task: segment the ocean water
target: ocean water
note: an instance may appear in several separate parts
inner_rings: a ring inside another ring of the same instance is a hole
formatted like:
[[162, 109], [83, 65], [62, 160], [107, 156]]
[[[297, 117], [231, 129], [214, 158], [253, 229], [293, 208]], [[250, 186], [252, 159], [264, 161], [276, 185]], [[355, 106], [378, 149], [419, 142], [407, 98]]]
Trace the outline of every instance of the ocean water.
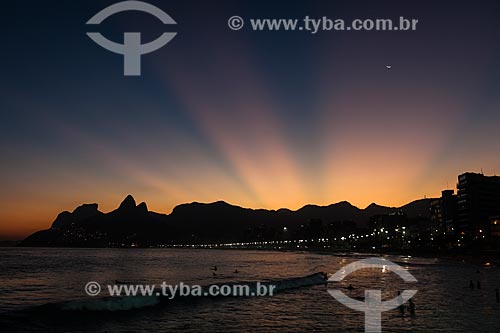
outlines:
[[[226, 250], [126, 249], [0, 248], [0, 331], [21, 332], [246, 332], [364, 332], [364, 315], [337, 302], [327, 291], [326, 285], [320, 284], [305, 286], [311, 274], [322, 271], [334, 273], [349, 263], [370, 256], [358, 254], [335, 255], [306, 252], [282, 252]], [[417, 288], [418, 292], [413, 299], [416, 305], [415, 316], [401, 315], [397, 308], [382, 314], [382, 332], [500, 332], [500, 303], [496, 302], [495, 289], [500, 287], [500, 268], [487, 268], [456, 260], [385, 256], [390, 260], [408, 269], [418, 282], [414, 284], [405, 283], [394, 273], [377, 269], [360, 270], [349, 275], [340, 283], [329, 287], [336, 288], [355, 286], [353, 291], [343, 290], [350, 297], [361, 299], [366, 289], [382, 289], [384, 299], [392, 299], [400, 290]], [[116, 280], [133, 284], [172, 284], [181, 283], [207, 286], [212, 284], [284, 281], [296, 276], [299, 282], [272, 296], [260, 297], [204, 297], [178, 298], [155, 305], [142, 307], [139, 299], [138, 308], [124, 311], [94, 310], [89, 306], [82, 310], [67, 310], [83, 303], [87, 305], [106, 300], [100, 296], [92, 297], [85, 294], [84, 287], [90, 280], [103, 284], [113, 284]], [[481, 288], [469, 289], [469, 280], [480, 281]], [[218, 268], [215, 276], [210, 268], [214, 266]]]

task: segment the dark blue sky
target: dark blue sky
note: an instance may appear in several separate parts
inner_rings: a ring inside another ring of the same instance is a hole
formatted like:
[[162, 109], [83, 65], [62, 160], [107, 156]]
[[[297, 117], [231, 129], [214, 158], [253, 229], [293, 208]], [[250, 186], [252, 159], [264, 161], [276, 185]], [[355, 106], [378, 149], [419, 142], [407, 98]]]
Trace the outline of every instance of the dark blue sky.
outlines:
[[[4, 205], [0, 213], [0, 235], [17, 236], [48, 225], [59, 210], [70, 210], [82, 202], [100, 202], [103, 210], [112, 209], [129, 192], [158, 211], [169, 212], [174, 205], [184, 202], [224, 200], [247, 207], [297, 208], [306, 203], [326, 204], [344, 199], [362, 207], [374, 201], [388, 205], [398, 205], [419, 197], [436, 195], [448, 184], [453, 187], [458, 173], [466, 171], [500, 172], [499, 141], [500, 4], [490, 1], [467, 1], [457, 4], [451, 1], [197, 1], [148, 1], [168, 13], [179, 23], [166, 29], [179, 33], [166, 47], [142, 57], [142, 77], [123, 77], [123, 56], [108, 52], [90, 40], [85, 33], [94, 30], [84, 23], [100, 10], [119, 1], [68, 1], [15, 1], [3, 4], [2, 21], [0, 149], [2, 153], [0, 198]], [[251, 31], [249, 18], [301, 18], [305, 16], [338, 19], [415, 18], [419, 20], [417, 31], [321, 31], [314, 35], [306, 31]], [[96, 29], [110, 39], [121, 43], [125, 31], [141, 32], [145, 41], [153, 40], [167, 28], [147, 13], [129, 12], [113, 15]], [[236, 14], [248, 22], [241, 31], [231, 31], [226, 20]]]

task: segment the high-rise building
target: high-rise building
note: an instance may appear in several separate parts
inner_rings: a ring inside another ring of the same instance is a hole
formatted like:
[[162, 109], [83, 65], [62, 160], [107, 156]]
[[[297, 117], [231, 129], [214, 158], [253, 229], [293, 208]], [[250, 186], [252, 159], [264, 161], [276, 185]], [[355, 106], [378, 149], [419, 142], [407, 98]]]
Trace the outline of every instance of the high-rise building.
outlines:
[[458, 206], [456, 227], [461, 235], [466, 235], [471, 238], [481, 238], [490, 233], [490, 218], [500, 214], [500, 176], [486, 176], [482, 174], [474, 173], [465, 173], [458, 176]]
[[450, 235], [455, 233], [457, 218], [457, 195], [454, 194], [454, 190], [443, 190], [442, 193], [441, 202], [442, 208], [443, 226], [446, 234]]
[[432, 230], [431, 229], [431, 234], [435, 235], [442, 234], [452, 235], [456, 234], [457, 210], [457, 197], [454, 193], [454, 190], [443, 190], [441, 198], [435, 199], [431, 202], [431, 214], [430, 214]]

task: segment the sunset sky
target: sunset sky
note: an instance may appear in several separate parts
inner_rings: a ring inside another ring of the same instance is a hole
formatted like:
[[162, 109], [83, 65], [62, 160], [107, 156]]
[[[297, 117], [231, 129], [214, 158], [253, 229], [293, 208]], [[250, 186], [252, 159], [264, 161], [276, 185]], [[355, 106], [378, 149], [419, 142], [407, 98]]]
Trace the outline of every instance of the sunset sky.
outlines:
[[[83, 203], [98, 202], [101, 211], [113, 210], [127, 194], [133, 194], [137, 201], [147, 201], [150, 210], [167, 213], [177, 204], [194, 201], [209, 202], [220, 200], [251, 208], [298, 208], [309, 203], [323, 205], [345, 200], [363, 209], [372, 202], [396, 207], [422, 197], [438, 196], [443, 188], [455, 188], [458, 173], [469, 171], [500, 174], [500, 4], [490, 1], [449, 2], [409, 1], [299, 1], [288, 4], [282, 1], [150, 1], [171, 15], [179, 24], [167, 28], [179, 33], [166, 47], [142, 57], [142, 77], [123, 77], [123, 57], [104, 50], [84, 35], [91, 29], [84, 23], [100, 10], [117, 1], [48, 1], [33, 2], [29, 7], [19, 1], [4, 5], [2, 26], [0, 112], [0, 239], [19, 239], [36, 230], [48, 227], [60, 211], [71, 210]], [[419, 18], [417, 31], [340, 32], [323, 31], [313, 35], [305, 31], [256, 32], [246, 26], [240, 31], [229, 30], [226, 20], [234, 14], [246, 18], [295, 18], [327, 16], [331, 18]], [[145, 40], [156, 39], [166, 28], [150, 14], [129, 12], [110, 17], [97, 29], [113, 41], [121, 42], [123, 31], [141, 31]]]

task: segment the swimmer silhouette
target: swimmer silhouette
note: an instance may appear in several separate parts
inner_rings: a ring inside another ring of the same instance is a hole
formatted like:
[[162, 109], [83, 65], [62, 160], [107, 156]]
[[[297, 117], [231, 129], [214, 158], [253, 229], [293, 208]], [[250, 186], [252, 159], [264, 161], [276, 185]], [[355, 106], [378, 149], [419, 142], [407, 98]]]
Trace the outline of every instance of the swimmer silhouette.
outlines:
[[409, 311], [411, 316], [415, 316], [415, 304], [411, 298], [409, 301]]
[[404, 302], [402, 298], [401, 293], [402, 292], [398, 291], [398, 302], [402, 304], [399, 307], [400, 312], [402, 316], [404, 316], [405, 310]]

